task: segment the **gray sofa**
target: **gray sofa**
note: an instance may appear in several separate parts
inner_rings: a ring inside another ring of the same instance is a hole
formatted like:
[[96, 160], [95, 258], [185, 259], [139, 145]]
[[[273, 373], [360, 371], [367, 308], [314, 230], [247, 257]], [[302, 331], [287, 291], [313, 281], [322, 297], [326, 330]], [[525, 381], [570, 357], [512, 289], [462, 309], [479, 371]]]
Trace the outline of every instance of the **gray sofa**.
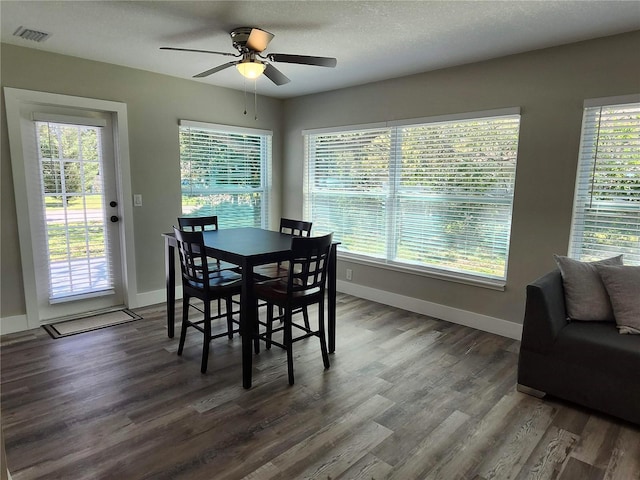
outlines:
[[623, 335], [619, 333], [614, 322], [591, 322], [568, 321], [565, 306], [564, 288], [560, 271], [556, 269], [527, 286], [526, 306], [518, 368], [518, 390], [538, 396], [548, 394], [586, 406], [640, 425], [640, 335]]

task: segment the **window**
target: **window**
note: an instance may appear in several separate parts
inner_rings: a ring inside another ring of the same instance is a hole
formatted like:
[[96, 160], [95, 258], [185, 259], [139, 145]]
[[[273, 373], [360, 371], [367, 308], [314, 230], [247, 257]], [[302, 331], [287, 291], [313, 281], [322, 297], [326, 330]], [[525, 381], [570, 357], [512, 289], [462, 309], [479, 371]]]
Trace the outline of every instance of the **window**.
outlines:
[[423, 120], [419, 123], [397, 123], [342, 130], [319, 130], [305, 132], [305, 216], [313, 221], [316, 234], [332, 231], [340, 246], [341, 255], [374, 263], [461, 277], [469, 277], [501, 284], [506, 277], [519, 128], [519, 113], [517, 108], [499, 111]]
[[600, 259], [622, 253], [626, 265], [640, 265], [640, 96], [635, 96], [635, 103], [613, 103], [616, 99], [586, 102], [584, 111], [569, 252], [570, 257], [586, 261]]
[[268, 214], [270, 183], [271, 145], [272, 132], [260, 130], [187, 121], [182, 120], [179, 133], [182, 203], [182, 215], [190, 216], [218, 215], [221, 228], [238, 227], [268, 227]]
[[53, 303], [83, 296], [100, 295], [104, 292], [113, 293], [114, 284], [113, 265], [108, 232], [103, 168], [102, 130], [104, 126], [80, 125], [37, 121], [35, 124], [39, 166], [38, 173], [39, 192], [44, 210], [44, 223], [49, 283], [49, 302]]

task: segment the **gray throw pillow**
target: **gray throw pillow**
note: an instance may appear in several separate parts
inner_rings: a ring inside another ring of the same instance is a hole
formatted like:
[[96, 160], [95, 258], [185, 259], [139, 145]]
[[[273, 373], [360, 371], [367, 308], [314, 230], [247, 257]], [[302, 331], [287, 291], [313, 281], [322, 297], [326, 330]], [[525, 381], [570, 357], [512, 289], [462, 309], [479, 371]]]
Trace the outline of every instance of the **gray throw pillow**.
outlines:
[[640, 334], [640, 266], [621, 266], [597, 265], [596, 267], [601, 277], [609, 296], [612, 305], [616, 323], [620, 333], [629, 333]]
[[594, 262], [583, 262], [563, 256], [553, 255], [561, 273], [565, 294], [565, 301], [568, 318], [572, 320], [593, 321], [615, 321], [610, 300], [600, 275], [596, 269], [596, 265], [622, 265], [622, 255]]

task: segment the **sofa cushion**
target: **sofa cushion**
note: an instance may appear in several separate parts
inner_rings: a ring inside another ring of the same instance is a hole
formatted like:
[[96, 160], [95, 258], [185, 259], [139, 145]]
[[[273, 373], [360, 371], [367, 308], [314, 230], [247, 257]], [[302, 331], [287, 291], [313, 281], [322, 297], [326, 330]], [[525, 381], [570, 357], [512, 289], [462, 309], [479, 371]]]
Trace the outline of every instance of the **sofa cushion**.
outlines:
[[591, 321], [611, 321], [615, 320], [610, 300], [600, 275], [596, 269], [596, 265], [622, 265], [622, 255], [594, 262], [583, 262], [563, 256], [553, 255], [562, 275], [567, 313], [568, 317], [572, 320]]
[[631, 333], [640, 334], [640, 266], [628, 266], [596, 265], [598, 271], [604, 284], [612, 305], [614, 316], [620, 333]]
[[594, 371], [607, 372], [611, 375], [633, 378], [635, 382], [640, 382], [640, 337], [633, 335], [619, 335], [615, 324], [608, 322], [571, 322], [561, 331], [553, 348], [553, 356], [567, 363], [577, 365]]

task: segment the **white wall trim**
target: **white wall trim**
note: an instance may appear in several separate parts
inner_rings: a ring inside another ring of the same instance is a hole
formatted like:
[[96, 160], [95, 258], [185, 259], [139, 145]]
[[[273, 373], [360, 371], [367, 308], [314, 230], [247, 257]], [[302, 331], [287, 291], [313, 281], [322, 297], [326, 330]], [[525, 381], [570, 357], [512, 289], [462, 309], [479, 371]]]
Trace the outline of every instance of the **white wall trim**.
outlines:
[[[166, 289], [163, 289], [139, 293], [136, 296], [134, 301], [135, 305], [130, 306], [130, 308], [139, 308], [162, 303], [166, 303]], [[182, 299], [182, 288], [180, 285], [176, 285], [175, 296], [176, 300]]]
[[[65, 108], [100, 112], [113, 116], [113, 130], [117, 135], [114, 150], [120, 209], [122, 222], [121, 239], [124, 304], [128, 306], [135, 296], [137, 289], [137, 278], [133, 232], [133, 219], [127, 115], [127, 107], [125, 103], [104, 100], [4, 87], [5, 103], [15, 191], [17, 218], [29, 219], [27, 189], [22, 187], [26, 184], [25, 162], [22, 138], [21, 113], [23, 109], [34, 107], [48, 107]], [[29, 328], [37, 328], [41, 323], [41, 314], [37, 296], [31, 225], [29, 221], [18, 221], [18, 227], [25, 298], [26, 314]]]
[[[473, 328], [520, 341], [522, 333], [522, 325], [501, 319], [414, 298], [347, 282], [338, 279], [337, 291], [387, 305]], [[139, 308], [166, 302], [166, 289], [160, 289], [137, 294], [130, 308]], [[14, 333], [30, 329], [25, 314], [11, 317], [0, 318], [0, 335]], [[176, 299], [182, 299], [182, 290], [179, 284], [176, 288]]]
[[0, 318], [0, 336], [3, 335], [29, 330], [31, 328], [28, 323], [27, 316], [25, 315], [18, 315], [15, 316]]
[[631, 103], [635, 103], [640, 102], [640, 94], [633, 94], [629, 95], [616, 96], [608, 97], [604, 97], [589, 99], [584, 99], [584, 108], [595, 107], [607, 106], [620, 105]]
[[387, 305], [469, 327], [517, 340], [521, 339], [523, 325], [501, 319], [418, 299], [352, 283], [342, 280], [337, 281], [337, 291]]
[[[0, 318], [0, 336], [13, 333], [20, 332], [40, 327], [36, 326], [30, 326], [28, 322], [27, 315], [18, 315], [10, 317]], [[128, 308], [139, 308], [166, 302], [166, 289], [161, 289], [147, 292], [139, 293], [132, 297]], [[182, 299], [182, 289], [180, 285], [176, 285], [176, 300]], [[179, 311], [176, 315], [180, 315]]]

